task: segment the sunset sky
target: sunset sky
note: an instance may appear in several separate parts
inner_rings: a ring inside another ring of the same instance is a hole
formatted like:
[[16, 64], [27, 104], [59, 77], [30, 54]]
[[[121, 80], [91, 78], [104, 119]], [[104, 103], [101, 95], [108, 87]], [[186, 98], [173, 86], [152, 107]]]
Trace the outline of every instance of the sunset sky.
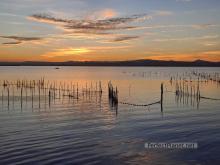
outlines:
[[190, 61], [199, 59], [203, 60], [220, 61], [220, 0], [0, 0], [0, 61], [64, 61], [117, 60], [150, 59], [171, 60], [185, 60]]

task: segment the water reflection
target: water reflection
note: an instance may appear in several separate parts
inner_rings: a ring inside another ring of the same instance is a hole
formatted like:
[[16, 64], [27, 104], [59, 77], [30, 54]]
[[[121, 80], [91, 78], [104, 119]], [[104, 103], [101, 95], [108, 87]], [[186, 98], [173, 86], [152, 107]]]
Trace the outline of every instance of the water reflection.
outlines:
[[[1, 148], [0, 155], [0, 164], [12, 164], [16, 163], [25, 164], [35, 163], [62, 164], [69, 162], [73, 164], [124, 164], [190, 164], [192, 159], [198, 164], [202, 164], [205, 159], [212, 163], [218, 160], [219, 146], [218, 148], [220, 134], [218, 129], [220, 125], [220, 113], [219, 108], [220, 88], [215, 81], [205, 80], [200, 75], [198, 88], [198, 76], [190, 74], [197, 68], [114, 68], [63, 67], [57, 70], [49, 67], [38, 68], [34, 67], [20, 67], [15, 69], [5, 67], [1, 73], [0, 97], [2, 105], [0, 109], [0, 144]], [[154, 150], [149, 151], [144, 148], [144, 143], [149, 142], [179, 142], [194, 141], [198, 142], [200, 147], [195, 151], [186, 151], [174, 150], [170, 151]], [[113, 101], [108, 92], [108, 83], [110, 79], [115, 92], [118, 89], [118, 102]], [[201, 72], [218, 72], [218, 69], [201, 68]], [[161, 83], [163, 83], [163, 106], [161, 109]], [[124, 102], [139, 105], [145, 105], [157, 103], [149, 106], [135, 106], [121, 103]], [[195, 110], [198, 106], [199, 110]]]

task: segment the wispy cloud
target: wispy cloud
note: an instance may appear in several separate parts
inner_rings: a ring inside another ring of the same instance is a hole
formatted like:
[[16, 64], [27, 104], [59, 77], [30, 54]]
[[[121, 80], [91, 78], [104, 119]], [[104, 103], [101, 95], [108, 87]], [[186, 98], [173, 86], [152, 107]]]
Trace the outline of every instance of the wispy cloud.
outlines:
[[7, 45], [12, 45], [21, 44], [23, 42], [29, 42], [42, 40], [44, 38], [36, 37], [27, 37], [13, 36], [0, 36], [2, 38], [8, 39], [12, 39], [16, 41], [14, 42], [6, 42], [2, 44]]
[[[64, 28], [64, 30], [71, 31], [74, 33], [93, 33], [98, 34], [98, 33], [102, 34], [113, 30], [123, 30], [136, 28], [136, 26], [128, 26], [127, 24], [138, 21], [143, 21], [149, 18], [147, 14], [143, 14], [133, 15], [127, 17], [113, 17], [115, 14], [113, 11], [105, 11], [104, 14], [106, 18], [107, 19], [80, 19], [82, 20], [71, 19], [57, 18], [53, 16], [46, 14], [35, 14], [28, 17], [30, 19], [35, 21], [58, 25]], [[108, 18], [112, 17], [114, 18]]]
[[218, 55], [219, 57], [219, 61], [220, 59], [220, 50], [216, 50], [212, 51], [208, 51], [202, 53], [204, 54], [209, 55]]
[[189, 25], [179, 24], [180, 25], [176, 24], [178, 25], [155, 25], [142, 27], [142, 29], [166, 29], [181, 28], [187, 28], [198, 29], [202, 29], [213, 28], [220, 27], [220, 25], [218, 24], [193, 24]]
[[213, 24], [195, 24], [191, 25], [192, 28], [199, 29], [204, 29], [212, 27], [219, 27], [219, 25]]
[[9, 42], [1, 43], [4, 45], [17, 45], [21, 43], [22, 42], [18, 41], [16, 42]]
[[[147, 29], [152, 27], [146, 27], [142, 24], [137, 24], [140, 22], [144, 22], [154, 17], [161, 16], [165, 16], [172, 15], [174, 12], [163, 10], [157, 10], [153, 11], [149, 14], [139, 14], [121, 17], [118, 16], [118, 12], [112, 9], [102, 9], [104, 10], [96, 11], [87, 16], [80, 19], [70, 19], [61, 15], [55, 16], [52, 14], [46, 14], [42, 13], [30, 15], [28, 18], [30, 20], [45, 23], [54, 25], [58, 28], [64, 31], [64, 34], [70, 36], [75, 39], [82, 38], [80, 39], [91, 38], [101, 38], [103, 42], [107, 43], [114, 42], [125, 42], [134, 40], [140, 38], [139, 36], [135, 35], [123, 35], [124, 31], [132, 30], [134, 31]], [[111, 36], [109, 40], [106, 36]]]
[[202, 42], [201, 44], [208, 47], [215, 46], [219, 43], [215, 42]]
[[109, 41], [113, 42], [119, 42], [128, 41], [140, 38], [140, 36], [120, 36], [118, 37], [117, 37], [112, 40]]
[[194, 37], [190, 37], [176, 38], [169, 38], [155, 39], [153, 41], [158, 42], [162, 42], [177, 41], [181, 41], [196, 40], [203, 40], [216, 39], [220, 37], [217, 35], [207, 35], [205, 36]]

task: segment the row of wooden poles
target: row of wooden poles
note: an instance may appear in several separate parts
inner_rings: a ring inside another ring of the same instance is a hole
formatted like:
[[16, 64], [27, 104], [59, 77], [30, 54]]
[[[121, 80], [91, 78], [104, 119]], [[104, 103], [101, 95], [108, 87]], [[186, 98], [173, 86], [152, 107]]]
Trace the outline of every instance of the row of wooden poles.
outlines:
[[202, 96], [201, 97], [200, 86], [201, 81], [198, 78], [198, 80], [194, 82], [190, 81], [182, 80], [176, 81], [175, 91], [176, 97], [176, 102], [178, 103], [182, 103], [188, 105], [190, 101], [192, 107], [193, 106], [194, 106], [196, 102], [197, 108], [199, 107], [200, 100]]
[[[40, 104], [41, 96], [48, 97], [49, 105], [51, 101], [57, 99], [55, 98], [67, 97], [75, 99], [79, 99], [80, 96], [97, 94], [101, 95], [103, 90], [102, 89], [102, 85], [101, 81], [93, 83], [86, 83], [84, 87], [83, 85], [80, 92], [78, 83], [72, 83], [61, 82], [57, 83], [56, 81], [46, 81], [43, 77], [39, 80], [21, 80], [11, 81], [3, 80], [0, 84], [4, 90], [7, 90], [8, 106], [9, 106], [11, 90], [10, 92], [11, 87], [12, 89], [13, 101], [14, 99], [14, 88], [17, 88], [17, 90], [20, 90], [21, 106], [22, 108], [23, 97], [28, 95], [28, 89], [31, 94], [32, 106], [34, 97], [39, 96], [39, 108]], [[210, 75], [205, 76], [205, 74], [199, 74], [198, 78], [194, 83], [191, 78], [189, 80], [185, 78], [179, 77], [179, 79], [171, 77], [171, 82], [175, 79], [176, 85], [175, 93], [177, 97], [194, 97], [199, 101], [201, 97], [200, 90], [200, 77], [204, 78], [206, 77], [210, 77]], [[118, 86], [114, 87], [110, 81], [108, 84], [108, 94], [111, 105], [115, 106], [119, 104], [118, 93], [119, 93], [117, 87]], [[164, 86], [162, 82], [161, 86], [161, 90], [160, 100], [156, 102], [148, 104], [142, 105], [126, 103], [125, 104], [137, 106], [148, 106], [160, 103], [161, 105], [161, 111], [163, 108], [163, 102]], [[211, 80], [217, 80], [219, 76], [215, 76], [215, 78], [211, 78]], [[194, 72], [193, 71], [192, 75], [198, 75], [198, 73]], [[2, 92], [2, 100], [3, 98], [3, 90]]]
[[[75, 99], [79, 99], [80, 96], [90, 96], [98, 94], [101, 95], [102, 93], [102, 85], [101, 81], [93, 83], [91, 82], [89, 86], [87, 82], [85, 86], [81, 85], [82, 87], [80, 92], [80, 89], [78, 83], [70, 83], [62, 82], [58, 83], [54, 81], [53, 82], [49, 81], [45, 81], [43, 77], [39, 80], [22, 80], [10, 81], [4, 80], [0, 82], [0, 86], [3, 86], [2, 93], [2, 102], [3, 104], [4, 92], [6, 89], [7, 93], [7, 102], [9, 108], [11, 97], [14, 104], [15, 98], [20, 97], [21, 107], [22, 109], [23, 101], [23, 100], [26, 95], [26, 101], [28, 97], [30, 97], [32, 102], [32, 108], [33, 106], [34, 98], [38, 97], [39, 103], [39, 109], [40, 107], [40, 103], [43, 97], [46, 99], [48, 96], [49, 106], [50, 106], [51, 101], [56, 99], [60, 99], [62, 97], [66, 97]], [[16, 94], [15, 90], [17, 90]]]
[[[35, 89], [37, 88], [43, 90], [49, 90], [49, 94], [50, 94], [50, 90], [53, 91], [59, 91], [59, 94], [61, 91], [65, 92], [65, 95], [67, 92], [69, 97], [74, 96], [70, 93], [76, 93], [78, 98], [79, 90], [78, 82], [75, 84], [74, 85], [71, 81], [71, 84], [64, 82], [57, 83], [56, 81], [52, 82], [48, 81], [46, 82], [43, 77], [42, 79], [35, 81], [37, 80], [29, 80], [31, 81], [25, 80], [17, 80], [14, 82], [10, 82], [6, 80], [4, 80], [2, 84], [0, 83], [4, 88], [7, 88], [14, 87], [28, 89]], [[94, 84], [91, 82], [89, 87], [87, 81], [85, 87], [82, 87], [82, 93], [92, 93], [97, 92], [102, 93], [102, 84], [100, 80], [99, 82], [95, 82], [95, 84]]]
[[187, 72], [182, 75], [178, 75], [170, 78], [171, 87], [173, 85], [175, 85], [175, 94], [177, 103], [181, 102], [184, 104], [188, 104], [189, 100], [191, 100], [191, 104], [193, 104], [195, 100], [197, 103], [198, 104], [201, 98], [200, 85], [201, 87], [200, 83], [203, 83], [199, 77], [195, 76], [190, 72], [188, 74]]
[[170, 78], [170, 82], [172, 86], [175, 82], [175, 92], [176, 96], [185, 97], [183, 96], [190, 97], [194, 97], [198, 99], [198, 100], [202, 97], [201, 94], [200, 89], [201, 83], [210, 81], [215, 82], [219, 84], [220, 82], [220, 77], [219, 73], [211, 73], [213, 74], [203, 72], [201, 73], [200, 73], [196, 71], [192, 71], [194, 72], [185, 73], [181, 76], [178, 75]]
[[201, 94], [200, 90], [202, 83], [206, 83], [211, 82], [217, 83], [218, 86], [220, 83], [220, 77], [219, 73], [211, 73], [213, 74], [202, 72], [202, 73], [195, 71], [191, 72], [187, 72], [182, 75], [178, 75], [175, 77], [171, 77], [170, 80], [171, 85], [173, 85], [175, 82], [175, 89], [176, 101], [178, 102], [182, 102], [188, 104], [190, 97], [191, 103], [191, 104], [195, 104], [193, 103], [196, 102], [198, 107], [200, 100], [200, 99], [219, 100], [218, 98], [211, 98], [203, 96]]
[[198, 73], [200, 72], [193, 71], [192, 73], [193, 75], [198, 77], [199, 78], [203, 79], [207, 81], [210, 81], [215, 82], [220, 84], [220, 74], [218, 73], [212, 73], [212, 74], [204, 72]]
[[214, 82], [218, 84], [220, 84], [220, 74], [215, 72], [213, 73], [200, 72], [196, 71], [191, 71], [193, 72], [186, 72], [181, 75], [177, 74], [176, 76], [171, 76], [170, 79], [171, 85], [173, 82], [173, 81], [177, 80], [181, 80], [181, 79], [186, 81], [187, 82], [200, 81], [201, 83], [203, 82], [207, 83], [210, 82]]
[[190, 83], [185, 81], [186, 80], [182, 80], [176, 81], [176, 85], [175, 94], [178, 96], [188, 96], [200, 98], [201, 94], [200, 96], [200, 83], [198, 78], [198, 82], [196, 84], [191, 82]]

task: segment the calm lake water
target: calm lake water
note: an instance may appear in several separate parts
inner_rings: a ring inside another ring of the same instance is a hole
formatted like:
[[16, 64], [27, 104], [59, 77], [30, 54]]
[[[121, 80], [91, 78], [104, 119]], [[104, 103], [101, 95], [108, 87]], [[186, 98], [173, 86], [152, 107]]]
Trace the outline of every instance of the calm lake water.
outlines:
[[[4, 165], [9, 164], [117, 164], [143, 164], [168, 165], [177, 164], [181, 165], [190, 164], [209, 164], [214, 165], [220, 164], [220, 100], [215, 100], [202, 98], [198, 101], [195, 97], [189, 95], [178, 98], [175, 93], [176, 85], [180, 78], [182, 79], [187, 78], [185, 84], [197, 84], [197, 77], [192, 75], [193, 70], [195, 72], [220, 75], [220, 68], [184, 68], [154, 67], [61, 67], [58, 70], [53, 67], [0, 67], [0, 154], [0, 164]], [[4, 81], [15, 82], [19, 79], [22, 80], [38, 80], [44, 77], [45, 83], [60, 84], [66, 88], [76, 91], [77, 83], [79, 95], [78, 99], [75, 98], [65, 97], [65, 93], [56, 93], [52, 100], [49, 99], [46, 93], [40, 93], [41, 97], [39, 97], [37, 88], [34, 94], [30, 89], [24, 89], [21, 100], [21, 92], [19, 88], [12, 86], [8, 91], [7, 87], [3, 87]], [[191, 142], [199, 144], [197, 149], [146, 149], [144, 145], [149, 142], [161, 142], [165, 143], [180, 142]], [[220, 84], [216, 82], [200, 79], [199, 87], [201, 97], [220, 99]], [[112, 107], [109, 101], [107, 85], [110, 80], [113, 86], [117, 86], [119, 102], [118, 107]], [[160, 84], [164, 83], [163, 110], [161, 110], [161, 105], [157, 104], [149, 106], [134, 106], [122, 104], [122, 102], [141, 105], [160, 101]], [[103, 90], [102, 94], [93, 92], [99, 88], [100, 82]], [[82, 94], [84, 89], [91, 90], [89, 94]], [[187, 87], [187, 92], [192, 90]]]

